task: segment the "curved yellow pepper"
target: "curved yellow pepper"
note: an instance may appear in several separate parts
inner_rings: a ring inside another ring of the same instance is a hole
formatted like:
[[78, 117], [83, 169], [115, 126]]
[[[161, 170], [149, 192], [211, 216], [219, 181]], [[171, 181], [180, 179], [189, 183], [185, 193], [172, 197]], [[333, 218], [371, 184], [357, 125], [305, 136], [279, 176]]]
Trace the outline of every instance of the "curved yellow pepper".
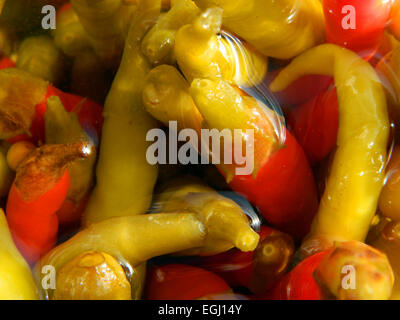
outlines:
[[[183, 255], [211, 255], [223, 252], [235, 247], [243, 251], [251, 251], [259, 237], [256, 232], [249, 227], [249, 220], [240, 206], [233, 201], [220, 195], [214, 190], [192, 177], [182, 177], [169, 182], [162, 187], [162, 192], [156, 196], [153, 206], [155, 206], [155, 212], [177, 212], [184, 211], [195, 212], [201, 214], [210, 226], [209, 231], [213, 236], [208, 238], [204, 245], [200, 248], [187, 250], [178, 254]], [[218, 241], [222, 239], [226, 241]]]
[[335, 45], [325, 44], [309, 50], [292, 61], [277, 77], [271, 85], [271, 91], [279, 91], [284, 89], [294, 81], [305, 74], [320, 74], [334, 76], [338, 95], [339, 121], [337, 147], [326, 188], [321, 201], [318, 213], [314, 219], [310, 234], [311, 238], [320, 237], [330, 240], [353, 240], [364, 241], [372, 219], [376, 211], [378, 198], [382, 188], [385, 174], [384, 169], [387, 157], [387, 146], [389, 134], [389, 122], [385, 94], [379, 78], [372, 67], [353, 52]]
[[34, 300], [38, 299], [38, 291], [33, 278], [30, 268], [15, 246], [11, 236], [3, 210], [0, 209], [0, 287], [0, 300]]
[[219, 7], [223, 9], [223, 26], [236, 34], [251, 44], [264, 55], [280, 59], [289, 59], [318, 44], [322, 43], [324, 39], [324, 19], [322, 7], [320, 0], [236, 0], [195, 0], [196, 4], [203, 9], [211, 7]]
[[[91, 225], [52, 250], [41, 259], [35, 268], [36, 281], [41, 282], [42, 275], [40, 271], [44, 265], [53, 266], [57, 272], [73, 259], [82, 253], [92, 251], [105, 253], [115, 258], [122, 265], [130, 270], [140, 268], [149, 259], [158, 256], [211, 245], [220, 248], [222, 243], [233, 241], [230, 234], [237, 232], [236, 227], [221, 235], [221, 226], [228, 222], [225, 215], [221, 211], [209, 212], [201, 211], [197, 213], [182, 210], [178, 213], [165, 213], [118, 217], [105, 220]], [[258, 236], [255, 232], [252, 241], [247, 242], [246, 251], [254, 250], [258, 242]], [[54, 293], [53, 289], [46, 289], [45, 295], [51, 299]], [[249, 223], [246, 227], [251, 231]]]
[[178, 65], [189, 82], [196, 78], [211, 78], [209, 79], [221, 78], [235, 85], [251, 87], [261, 82], [265, 75], [267, 70], [267, 59], [259, 53], [245, 45], [233, 36], [227, 33], [219, 34], [221, 30], [222, 16], [222, 10], [218, 8], [210, 8], [205, 11], [191, 24], [183, 26], [176, 34], [174, 52]]
[[146, 158], [146, 152], [151, 143], [146, 141], [147, 132], [151, 129], [157, 127], [156, 121], [145, 111], [142, 100], [142, 91], [146, 75], [151, 69], [149, 64], [140, 51], [139, 42], [149, 26], [149, 21], [153, 21], [158, 17], [160, 10], [160, 0], [143, 0], [131, 24], [132, 27], [128, 36], [121, 64], [105, 103], [104, 110], [104, 119], [98, 164], [96, 170], [97, 184], [90, 197], [88, 205], [83, 215], [83, 224], [87, 225], [111, 217], [144, 213], [150, 205], [154, 186], [157, 178], [158, 170], [157, 166], [149, 164]]
[[[238, 128], [245, 129], [253, 129], [255, 134], [255, 144], [257, 148], [254, 160], [254, 168], [253, 172], [255, 176], [270, 154], [274, 147], [279, 147], [281, 140], [284, 140], [284, 133], [281, 120], [277, 114], [267, 108], [254, 98], [246, 95], [238, 89], [219, 79], [210, 80], [206, 79], [195, 79], [190, 86], [176, 68], [166, 65], [162, 65], [151, 70], [146, 79], [146, 83], [143, 90], [143, 100], [147, 111], [167, 126], [169, 121], [177, 121], [179, 130], [190, 128], [195, 130], [200, 137], [202, 127], [221, 130], [226, 129], [233, 130]], [[234, 175], [234, 169], [239, 165], [222, 163], [218, 166], [227, 174], [227, 181], [231, 180]], [[245, 135], [242, 135], [243, 141], [247, 141]], [[227, 119], [226, 114], [234, 115]], [[266, 113], [262, 118], [259, 113]], [[195, 146], [200, 151], [200, 146]], [[221, 109], [226, 111], [221, 113]]]

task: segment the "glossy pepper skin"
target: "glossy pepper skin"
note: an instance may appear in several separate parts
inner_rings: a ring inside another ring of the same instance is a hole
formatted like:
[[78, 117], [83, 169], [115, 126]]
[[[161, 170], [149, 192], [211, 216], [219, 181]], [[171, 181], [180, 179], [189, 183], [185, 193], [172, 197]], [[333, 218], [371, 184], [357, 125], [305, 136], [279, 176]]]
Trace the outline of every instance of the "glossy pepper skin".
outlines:
[[[128, 277], [134, 277], [137, 283], [141, 283], [141, 278], [137, 278], [138, 276], [144, 278], [143, 268], [139, 268], [134, 272], [128, 275], [123, 268], [119, 261], [107, 253], [92, 251], [86, 251], [70, 260], [61, 268], [57, 274], [56, 283], [56, 289], [52, 299], [57, 300], [130, 300], [136, 292], [129, 282]], [[81, 289], [76, 290], [80, 285]], [[82, 283], [86, 285], [82, 288]], [[139, 276], [138, 272], [142, 273]]]
[[[328, 290], [329, 294], [335, 297], [339, 300], [387, 300], [391, 295], [394, 282], [393, 270], [386, 254], [362, 242], [354, 241], [338, 242], [330, 249], [315, 271], [315, 277], [318, 283]], [[351, 272], [356, 273], [352, 280], [348, 278], [352, 276]]]
[[255, 294], [263, 294], [273, 286], [286, 272], [294, 252], [294, 243], [292, 238], [286, 234], [263, 225], [259, 231], [260, 239], [256, 249], [250, 252], [244, 252], [234, 249], [213, 256], [201, 257], [190, 257], [183, 262], [206, 269], [218, 275], [228, 283], [232, 287], [245, 287]]
[[259, 235], [251, 229], [249, 220], [242, 208], [233, 201], [219, 194], [214, 190], [203, 183], [192, 177], [188, 176], [170, 181], [160, 188], [160, 193], [156, 195], [152, 207], [152, 212], [174, 212], [187, 211], [197, 213], [204, 217], [211, 226], [214, 237], [210, 237], [208, 241], [200, 248], [196, 248], [177, 253], [177, 255], [194, 256], [194, 255], [207, 256], [224, 252], [234, 247], [244, 252], [253, 251], [259, 240]]
[[212, 299], [219, 296], [224, 297], [224, 294], [230, 293], [231, 289], [224, 280], [211, 272], [199, 267], [181, 264], [169, 264], [164, 266], [154, 267], [150, 267], [148, 271], [144, 298], [148, 300], [179, 300]]
[[[223, 212], [217, 211], [210, 213], [206, 211], [193, 212], [182, 210], [177, 213], [160, 213], [141, 215], [131, 215], [116, 217], [92, 224], [52, 250], [41, 259], [35, 268], [36, 280], [40, 283], [43, 276], [41, 272], [42, 266], [50, 264], [59, 272], [73, 259], [79, 255], [91, 251], [107, 253], [116, 259], [120, 264], [125, 265], [127, 269], [139, 274], [138, 278], [132, 277], [131, 286], [137, 289], [132, 299], [139, 299], [141, 295], [143, 270], [139, 270], [147, 260], [157, 256], [181, 252], [189, 250], [214, 247], [219, 248], [227, 242], [232, 242], [232, 236], [221, 234], [220, 229], [227, 221]], [[73, 273], [68, 283], [74, 282], [77, 287], [71, 287], [71, 295], [79, 294], [85, 289], [86, 285], [75, 281]], [[56, 294], [53, 289], [43, 290], [42, 295], [50, 299]], [[256, 247], [257, 241], [247, 248], [252, 251]], [[231, 230], [233, 234], [239, 230]], [[97, 278], [101, 277], [100, 273]], [[90, 276], [87, 280], [91, 280]]]
[[[328, 89], [332, 81], [331, 77], [324, 76], [318, 75], [307, 75], [302, 77], [295, 81], [283, 91], [274, 93], [275, 97], [281, 106], [295, 106], [303, 104], [315, 97], [317, 95], [322, 93]], [[281, 69], [272, 70], [267, 73], [264, 83], [268, 86], [279, 73]]]
[[314, 275], [315, 270], [319, 265], [324, 257], [327, 253], [327, 251], [323, 251], [315, 254], [302, 261], [293, 269], [288, 273], [265, 295], [257, 297], [257, 299], [286, 300], [323, 300], [323, 293], [320, 287], [315, 280]]
[[150, 165], [146, 158], [147, 148], [151, 145], [146, 140], [147, 132], [153, 128], [157, 127], [157, 123], [144, 109], [142, 99], [142, 90], [147, 72], [152, 68], [141, 52], [139, 43], [146, 31], [158, 17], [160, 10], [160, 2], [156, 0], [142, 1], [133, 18], [124, 53], [121, 63], [105, 102], [104, 111], [104, 124], [102, 128], [102, 136], [98, 161], [96, 169], [96, 185], [92, 193], [83, 216], [83, 224], [87, 225], [111, 217], [123, 215], [127, 212], [131, 214], [142, 214], [147, 210], [151, 202], [153, 190], [158, 174], [158, 169], [156, 165]]
[[[381, 0], [346, 1], [344, 0], [322, 0], [326, 24], [326, 32], [327, 42], [339, 45], [345, 47], [358, 53], [364, 57], [370, 57], [378, 47], [382, 39], [385, 28], [388, 21], [391, 7], [391, 1]], [[371, 16], [374, 19], [371, 21]]]
[[288, 124], [300, 145], [301, 145], [311, 165], [313, 165], [327, 157], [331, 151], [335, 148], [337, 139], [338, 123], [338, 105], [336, 89], [330, 88], [301, 105], [295, 107], [289, 112], [288, 119]]
[[[233, 190], [245, 196], [252, 204], [256, 206], [267, 221], [277, 228], [294, 236], [299, 239], [308, 232], [313, 218], [318, 206], [315, 182], [310, 166], [304, 152], [295, 139], [282, 124], [280, 118], [271, 110], [254, 98], [239, 92], [225, 82], [216, 80], [196, 79], [191, 84], [190, 91], [196, 105], [206, 122], [208, 128], [222, 130], [226, 128], [233, 130], [237, 128], [245, 129], [252, 128], [254, 132], [254, 169], [251, 174], [238, 172], [240, 165], [234, 164], [232, 166], [221, 164], [217, 166]], [[236, 115], [226, 120], [225, 114]], [[246, 161], [250, 161], [252, 155], [246, 155]]]
[[179, 66], [189, 83], [196, 78], [218, 79], [221, 78], [237, 86], [251, 87], [260, 83], [266, 74], [268, 66], [267, 59], [258, 52], [242, 42], [234, 36], [228, 33], [221, 33], [222, 19], [222, 10], [218, 8], [210, 8], [201, 13], [193, 22], [182, 27], [177, 31], [175, 39], [174, 52], [175, 57]]
[[70, 184], [70, 177], [66, 166], [74, 160], [86, 157], [84, 143], [65, 145], [44, 145], [27, 155], [17, 169], [17, 173], [8, 195], [6, 210], [7, 218], [11, 232], [17, 246], [29, 263], [33, 263], [52, 248], [56, 243], [58, 228], [58, 221], [56, 213], [60, 208], [66, 198]]
[[[219, 80], [195, 79], [190, 86], [174, 67], [162, 65], [155, 68], [149, 73], [143, 92], [143, 100], [147, 110], [157, 119], [166, 124], [170, 121], [174, 120], [178, 122], [178, 129], [191, 128], [199, 133], [202, 128], [216, 129], [220, 130], [249, 129], [254, 130], [254, 166], [252, 174], [237, 174], [236, 169], [242, 166], [237, 164], [218, 164], [218, 168], [225, 177], [231, 188], [245, 196], [257, 207], [267, 220], [279, 229], [286, 231], [300, 238], [308, 232], [313, 216], [317, 209], [318, 202], [315, 183], [310, 167], [303, 151], [294, 138], [282, 125], [280, 117], [257, 100], [230, 86], [227, 82]], [[227, 119], [226, 114], [236, 115]], [[246, 159], [250, 162], [251, 155]]]
[[279, 1], [267, 0], [241, 0], [237, 1], [223, 0], [196, 0], [195, 2], [200, 8], [205, 9], [211, 7], [219, 7], [223, 9], [223, 26], [233, 32], [252, 45], [266, 56], [282, 59], [289, 59], [318, 44], [322, 43], [324, 39], [324, 31], [323, 27], [324, 21], [322, 7], [319, 0], [305, 0], [301, 1], [293, 0], [283, 0]]
[[384, 171], [387, 155], [387, 146], [389, 135], [389, 122], [384, 91], [379, 78], [371, 66], [351, 51], [332, 44], [326, 44], [314, 48], [294, 59], [278, 76], [270, 86], [273, 91], [280, 91], [302, 75], [311, 73], [316, 74], [333, 75], [337, 89], [339, 113], [339, 121], [337, 147], [327, 185], [311, 229], [310, 238], [316, 237], [325, 238], [329, 241], [338, 240], [364, 240], [375, 212], [379, 195], [383, 186]]
[[0, 209], [0, 258], [1, 262], [0, 267], [0, 300], [37, 300], [39, 297], [37, 288], [30, 269], [28, 265], [20, 253], [15, 246], [8, 227], [6, 218], [2, 209]]

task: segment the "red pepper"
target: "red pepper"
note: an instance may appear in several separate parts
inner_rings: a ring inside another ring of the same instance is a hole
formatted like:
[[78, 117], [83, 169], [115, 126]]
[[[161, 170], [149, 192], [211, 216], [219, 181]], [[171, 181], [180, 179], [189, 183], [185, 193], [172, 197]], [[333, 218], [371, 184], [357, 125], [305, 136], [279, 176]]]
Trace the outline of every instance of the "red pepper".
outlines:
[[298, 239], [302, 238], [309, 232], [312, 220], [318, 208], [318, 201], [316, 185], [313, 174], [305, 154], [301, 147], [293, 136], [286, 130], [286, 138], [284, 146], [270, 155], [269, 159], [260, 169], [255, 179], [252, 175], [236, 175], [229, 184], [233, 190], [243, 195], [254, 205], [255, 205], [268, 222], [281, 231], [286, 232]]
[[201, 267], [218, 275], [222, 278], [232, 287], [245, 287], [255, 294], [261, 294], [268, 290], [285, 272], [287, 268], [294, 251], [294, 244], [292, 238], [288, 235], [266, 226], [261, 226], [259, 243], [255, 251], [245, 252], [236, 249], [232, 249], [226, 252], [212, 256], [202, 257], [194, 257], [184, 261], [200, 267]]
[[336, 146], [338, 126], [338, 105], [336, 88], [332, 88], [327, 91], [320, 94], [310, 100], [304, 104], [294, 108], [288, 115], [288, 123], [297, 140], [302, 147], [312, 165], [326, 157]]
[[19, 135], [7, 140], [12, 143], [23, 140], [27, 140], [36, 144], [41, 141], [41, 142], [45, 142], [45, 131], [44, 116], [46, 111], [47, 99], [52, 96], [58, 96], [67, 111], [77, 113], [79, 121], [83, 128], [91, 137], [95, 142], [99, 142], [103, 120], [103, 115], [102, 117], [103, 108], [96, 103], [86, 98], [64, 92], [50, 85], [49, 84], [46, 94], [43, 98], [42, 102], [35, 106], [35, 115], [31, 125], [30, 132], [32, 136], [30, 137], [26, 134]]
[[[293, 82], [290, 86], [284, 90], [273, 94], [281, 106], [289, 106], [302, 104], [306, 102], [315, 96], [323, 92], [328, 88], [332, 81], [332, 77], [317, 75], [306, 75]], [[274, 78], [279, 74], [282, 69], [278, 69], [268, 73], [266, 77], [266, 82], [268, 87]]]
[[[314, 216], [318, 208], [318, 199], [316, 185], [312, 170], [305, 154], [301, 147], [285, 126], [280, 115], [273, 111], [257, 99], [221, 80], [196, 79], [191, 83], [190, 92], [196, 106], [201, 115], [196, 121], [202, 122], [207, 129], [230, 130], [234, 131], [238, 128], [252, 129], [251, 153], [247, 154], [242, 164], [233, 161], [229, 163], [220, 162], [216, 167], [224, 176], [231, 189], [247, 198], [259, 211], [269, 223], [278, 229], [300, 239], [308, 233]], [[244, 163], [248, 170], [252, 164], [251, 171], [242, 171], [238, 170]], [[250, 138], [243, 133], [241, 142], [247, 143]], [[238, 147], [244, 148], [233, 141], [232, 150]], [[190, 113], [191, 120], [197, 116]], [[232, 114], [232, 117], [220, 116]]]
[[77, 204], [72, 201], [68, 199], [66, 199], [62, 206], [60, 208], [57, 212], [57, 216], [59, 220], [60, 225], [71, 226], [77, 224], [80, 220], [85, 209], [88, 201], [90, 197], [90, 193], [89, 193], [78, 203]]
[[325, 255], [330, 252], [330, 250], [326, 250], [315, 254], [307, 258], [301, 262], [278, 282], [270, 292], [262, 296], [258, 296], [257, 299], [287, 300], [323, 300], [323, 295], [320, 287], [314, 277], [314, 272], [320, 264]]
[[83, 142], [78, 144], [62, 145], [45, 145], [35, 150], [26, 157], [18, 167], [15, 180], [12, 185], [8, 196], [6, 210], [7, 218], [12, 235], [17, 246], [28, 262], [33, 263], [52, 248], [56, 243], [58, 227], [57, 211], [65, 201], [70, 184], [69, 174], [67, 168], [67, 164], [76, 159], [86, 157]]
[[208, 271], [201, 268], [182, 264], [169, 264], [164, 266], [154, 267], [149, 267], [147, 275], [145, 294], [145, 299], [150, 300], [193, 300], [203, 298], [211, 298], [214, 296], [222, 295], [230, 292], [231, 288], [218, 276]]
[[0, 58], [0, 70], [8, 68], [14, 68], [16, 66], [14, 62], [14, 61], [7, 57], [2, 57], [4, 58]]
[[367, 58], [371, 56], [378, 47], [382, 39], [386, 25], [389, 19], [391, 5], [391, 1], [385, 0], [322, 0], [325, 17], [327, 41], [336, 44], [343, 46], [354, 51]]

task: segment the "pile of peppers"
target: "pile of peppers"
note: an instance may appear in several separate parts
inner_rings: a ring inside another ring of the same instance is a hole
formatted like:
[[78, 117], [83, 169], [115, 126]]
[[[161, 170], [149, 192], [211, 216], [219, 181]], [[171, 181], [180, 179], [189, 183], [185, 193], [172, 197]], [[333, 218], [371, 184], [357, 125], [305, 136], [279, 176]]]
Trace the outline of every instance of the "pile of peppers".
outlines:
[[[93, 300], [237, 300], [400, 300], [400, 0], [82, 0], [0, 0], [0, 299]], [[43, 29], [44, 5], [55, 8], [55, 28]], [[202, 138], [205, 131], [225, 133], [219, 144]], [[149, 150], [159, 161], [149, 160]], [[218, 150], [223, 159], [214, 158]], [[155, 148], [155, 141], [165, 146]]]

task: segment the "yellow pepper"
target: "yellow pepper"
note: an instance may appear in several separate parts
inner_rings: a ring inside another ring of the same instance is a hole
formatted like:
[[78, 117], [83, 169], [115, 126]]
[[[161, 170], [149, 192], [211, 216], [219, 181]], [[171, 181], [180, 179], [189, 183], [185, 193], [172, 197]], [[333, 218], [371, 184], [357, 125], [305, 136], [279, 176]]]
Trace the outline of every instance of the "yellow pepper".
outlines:
[[160, 16], [155, 26], [147, 33], [143, 39], [141, 47], [144, 54], [152, 64], [157, 65], [157, 64], [166, 63], [171, 64], [175, 63], [175, 58], [173, 55], [173, 50], [175, 42], [175, 36], [178, 29], [194, 20], [200, 12], [200, 9], [196, 6], [192, 0], [176, 0], [173, 4], [170, 10]]
[[87, 225], [110, 217], [128, 214], [141, 214], [145, 212], [151, 203], [152, 194], [158, 172], [157, 166], [149, 164], [146, 158], [147, 148], [151, 145], [146, 140], [147, 131], [158, 126], [156, 122], [144, 109], [142, 98], [142, 91], [146, 75], [151, 69], [149, 64], [141, 53], [139, 43], [146, 31], [157, 18], [160, 11], [160, 0], [143, 0], [138, 8], [133, 19], [130, 32], [128, 36], [121, 64], [105, 103], [104, 110], [104, 121], [98, 162], [96, 170], [96, 185], [83, 216], [83, 223]]
[[310, 234], [310, 239], [321, 238], [330, 241], [335, 240], [339, 241], [352, 240], [364, 241], [377, 207], [378, 198], [383, 186], [384, 174], [384, 169], [387, 157], [387, 146], [389, 134], [389, 122], [385, 94], [379, 78], [372, 67], [353, 52], [335, 45], [325, 44], [309, 50], [293, 60], [277, 77], [271, 85], [271, 91], [279, 91], [284, 89], [294, 81], [305, 74], [318, 74], [334, 76], [338, 96], [339, 122], [337, 147], [326, 186], [317, 215], [314, 219]]
[[167, 65], [161, 65], [153, 69], [148, 73], [143, 90], [143, 100], [146, 110], [154, 117], [158, 120], [167, 125], [169, 121], [177, 121], [178, 131], [187, 128], [191, 128], [195, 130], [199, 136], [202, 125], [203, 118], [197, 108], [189, 92], [189, 85], [186, 80], [175, 67]]
[[318, 44], [322, 43], [324, 39], [324, 19], [322, 6], [319, 0], [238, 0], [234, 1], [228, 0], [195, 0], [196, 4], [203, 9], [211, 7], [219, 7], [223, 9], [223, 26], [236, 34], [252, 45], [264, 55], [280, 59], [289, 59]]
[[38, 294], [38, 290], [36, 286], [30, 269], [27, 263], [16, 248], [11, 236], [3, 210], [0, 209], [0, 290], [0, 300], [35, 300], [39, 298]]
[[190, 82], [196, 78], [221, 78], [236, 85], [251, 87], [261, 82], [265, 75], [267, 70], [267, 59], [257, 52], [242, 43], [236, 38], [226, 33], [219, 34], [221, 30], [222, 16], [222, 10], [218, 8], [210, 8], [205, 11], [192, 23], [180, 28], [176, 35], [174, 51], [175, 57], [179, 66], [186, 78]]
[[[200, 213], [204, 216], [212, 229], [211, 233], [216, 236], [209, 238], [205, 244], [200, 248], [185, 251], [178, 254], [183, 255], [211, 255], [220, 253], [229, 250], [234, 246], [243, 251], [251, 251], [259, 237], [249, 226], [249, 220], [241, 208], [233, 201], [220, 195], [214, 190], [192, 177], [185, 177], [171, 181], [163, 186], [161, 193], [156, 196], [154, 203], [155, 208], [154, 212], [175, 212], [186, 211]], [[225, 239], [227, 241], [219, 243], [218, 239]]]
[[[220, 131], [227, 129], [231, 131], [232, 137], [234, 137], [234, 130], [241, 129], [240, 136], [242, 143], [242, 152], [245, 156], [245, 163], [239, 164], [234, 158], [231, 165], [222, 161], [218, 166], [224, 173], [228, 184], [233, 179], [236, 174], [236, 169], [245, 166], [249, 167], [252, 162], [253, 169], [250, 173], [255, 179], [259, 171], [269, 158], [273, 152], [280, 149], [285, 139], [285, 132], [280, 117], [258, 100], [242, 92], [225, 81], [222, 80], [196, 79], [191, 83], [190, 92], [192, 97], [205, 121], [207, 128], [212, 129], [216, 129]], [[232, 141], [231, 153], [234, 154], [237, 144], [237, 140]], [[246, 147], [253, 147], [254, 149], [252, 154], [246, 151]], [[253, 132], [253, 142], [246, 131], [246, 130]], [[223, 146], [221, 146], [221, 154], [225, 154], [222, 151]]]
[[[254, 129], [255, 144], [257, 148], [254, 160], [254, 170], [252, 174], [256, 175], [261, 166], [265, 163], [274, 147], [278, 146], [284, 137], [279, 116], [265, 107], [255, 99], [242, 93], [224, 81], [220, 80], [195, 79], [190, 86], [177, 69], [171, 66], [164, 65], [153, 68], [147, 77], [143, 93], [143, 100], [147, 111], [160, 121], [167, 125], [169, 121], [177, 121], [179, 130], [190, 128], [196, 130], [200, 137], [200, 131], [205, 125], [209, 128], [221, 130], [226, 129], [232, 130], [237, 129]], [[235, 165], [221, 163], [219, 167], [226, 173], [228, 182], [233, 178]], [[236, 115], [227, 118], [226, 114]], [[242, 140], [246, 141], [244, 133]], [[266, 114], [261, 117], [260, 113]], [[226, 111], [221, 113], [221, 109]]]
[[57, 28], [51, 31], [54, 38], [55, 45], [67, 55], [70, 56], [75, 56], [82, 52], [91, 48], [89, 37], [82, 25], [75, 11], [72, 6], [57, 14]]
[[17, 67], [45, 80], [50, 82], [56, 86], [60, 85], [61, 82], [65, 80], [66, 63], [64, 54], [57, 48], [52, 38], [48, 36], [34, 36], [26, 38], [23, 40], [18, 50], [18, 57], [16, 65]]
[[[183, 210], [178, 213], [165, 213], [116, 217], [95, 223], [84, 229], [68, 240], [55, 248], [43, 257], [35, 267], [36, 280], [40, 283], [43, 276], [40, 271], [44, 265], [49, 265], [54, 267], [57, 273], [70, 268], [79, 255], [90, 252], [104, 253], [111, 256], [132, 273], [140, 274], [144, 271], [139, 270], [147, 260], [153, 257], [207, 246], [220, 247], [222, 243], [230, 242], [234, 245], [231, 234], [239, 234], [240, 225], [226, 231], [225, 234], [221, 234], [221, 226], [228, 222], [225, 214], [219, 210], [211, 213], [201, 209], [197, 214]], [[90, 277], [86, 277], [87, 283], [80, 283], [65, 275], [67, 281], [63, 283], [74, 283], [78, 286], [67, 295], [77, 295], [86, 290], [92, 281]], [[138, 290], [132, 297], [140, 297], [142, 285], [135, 283], [143, 278], [134, 276], [131, 280], [132, 287]], [[258, 236], [256, 233], [252, 240], [247, 243], [246, 250], [254, 250], [258, 242]], [[59, 294], [52, 289], [46, 289], [42, 294], [50, 299]], [[77, 276], [81, 276], [81, 271], [71, 267], [73, 272], [77, 272]], [[97, 274], [97, 279], [102, 278], [102, 274]], [[56, 291], [64, 289], [56, 286]], [[251, 230], [248, 224], [247, 229]]]
[[127, 30], [129, 26], [130, 20], [135, 10], [136, 6], [124, 4], [122, 0], [98, 0], [94, 1], [84, 0], [71, 0], [71, 3], [78, 16], [80, 21], [87, 33], [91, 44], [94, 50], [106, 65], [110, 67], [117, 67], [123, 50]]
[[[66, 263], [58, 272], [56, 282], [56, 289], [53, 296], [53, 300], [129, 300], [132, 298], [131, 287], [124, 270], [115, 258], [103, 252], [86, 251]], [[82, 283], [85, 283], [85, 288], [82, 288]]]

